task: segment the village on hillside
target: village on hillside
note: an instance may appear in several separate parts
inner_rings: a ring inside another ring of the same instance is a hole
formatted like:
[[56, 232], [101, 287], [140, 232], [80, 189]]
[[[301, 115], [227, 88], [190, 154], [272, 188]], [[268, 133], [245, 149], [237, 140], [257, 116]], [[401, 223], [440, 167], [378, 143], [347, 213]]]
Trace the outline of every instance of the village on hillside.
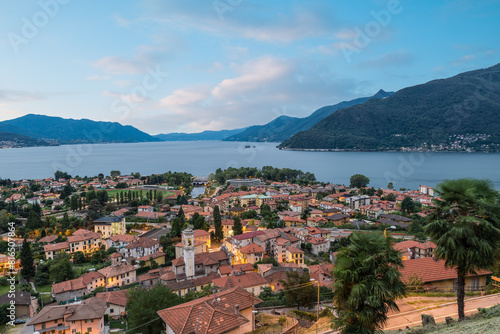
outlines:
[[[399, 270], [406, 288], [423, 296], [427, 293], [452, 293], [457, 290], [457, 272], [433, 255], [436, 246], [424, 232], [425, 218], [432, 213], [437, 198], [433, 188], [422, 185], [417, 189], [395, 189], [391, 182], [383, 189], [369, 188], [369, 179], [364, 175], [354, 174], [349, 185], [328, 184], [315, 181], [314, 175], [296, 170], [265, 167], [218, 170], [206, 177], [196, 177], [187, 173], [171, 172], [146, 176], [135, 173], [123, 175], [118, 170], [92, 177], [74, 177], [60, 171], [45, 179], [0, 180], [1, 277], [0, 282], [1, 307], [8, 314], [8, 294], [14, 293], [15, 319], [39, 333], [71, 334], [120, 332], [145, 333], [216, 333], [283, 332], [287, 328], [312, 328], [332, 314], [333, 276], [339, 250], [349, 245], [352, 234], [376, 234], [392, 240], [392, 248], [397, 251], [404, 264]], [[465, 291], [474, 295], [490, 293], [492, 270], [479, 270], [466, 276]], [[295, 309], [293, 318], [285, 311]], [[15, 279], [15, 291], [12, 291], [11, 279]]]

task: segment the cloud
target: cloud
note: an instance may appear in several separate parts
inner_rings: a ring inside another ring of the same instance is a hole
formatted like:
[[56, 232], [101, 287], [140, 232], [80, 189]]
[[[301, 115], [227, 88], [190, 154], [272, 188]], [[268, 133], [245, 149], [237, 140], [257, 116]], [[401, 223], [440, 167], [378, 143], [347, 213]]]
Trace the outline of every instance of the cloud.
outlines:
[[39, 93], [29, 92], [17, 90], [0, 90], [0, 101], [9, 102], [26, 102], [37, 101], [46, 99], [46, 98], [45, 94]]

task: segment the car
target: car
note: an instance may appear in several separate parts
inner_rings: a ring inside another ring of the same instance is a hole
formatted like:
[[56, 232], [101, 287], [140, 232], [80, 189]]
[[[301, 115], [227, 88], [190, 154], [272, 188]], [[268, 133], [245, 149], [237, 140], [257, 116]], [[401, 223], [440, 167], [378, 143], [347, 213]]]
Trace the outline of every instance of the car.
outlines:
[[13, 325], [25, 324], [26, 322], [26, 320], [22, 319], [16, 319], [13, 323], [15, 324]]

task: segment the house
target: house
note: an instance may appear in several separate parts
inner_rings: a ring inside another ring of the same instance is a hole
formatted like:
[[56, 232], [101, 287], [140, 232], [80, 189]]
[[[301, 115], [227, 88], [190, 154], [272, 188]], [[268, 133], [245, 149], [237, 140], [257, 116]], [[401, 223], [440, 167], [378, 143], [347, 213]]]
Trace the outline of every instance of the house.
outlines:
[[414, 259], [425, 257], [432, 257], [434, 249], [436, 248], [436, 244], [430, 241], [423, 243], [418, 242], [414, 240], [406, 240], [393, 245], [393, 248], [401, 252], [402, 252], [402, 256], [403, 260]]
[[134, 266], [124, 263], [117, 265], [112, 265], [99, 270], [97, 271], [105, 277], [105, 283], [106, 288], [123, 286], [129, 284], [136, 282], [136, 270]]
[[144, 261], [145, 265], [151, 267], [153, 263], [152, 264], [153, 260], [157, 265], [163, 265], [166, 263], [165, 258], [166, 254], [163, 252], [159, 251], [152, 254], [146, 255], [137, 259], [138, 263]]
[[165, 334], [188, 334], [195, 333], [199, 334], [218, 333], [247, 333], [254, 330], [254, 315], [252, 311], [253, 306], [263, 301], [240, 287], [233, 287], [233, 288], [205, 297], [162, 310], [157, 312], [164, 322]]
[[138, 207], [137, 211], [140, 212], [154, 212], [154, 207], [152, 206], [138, 206]]
[[240, 207], [232, 207], [227, 211], [229, 211], [229, 215], [235, 217], [240, 217], [245, 211], [245, 209]]
[[245, 246], [244, 246], [239, 249], [239, 254], [237, 255], [237, 259], [239, 259], [241, 263], [248, 263], [253, 264], [257, 262], [262, 260], [264, 253], [264, 251], [262, 247], [254, 243], [251, 243]]
[[360, 206], [369, 205], [370, 205], [370, 197], [366, 195], [360, 195], [362, 196], [357, 196], [347, 197], [345, 200], [346, 204], [352, 209], [354, 210], [358, 210]]
[[167, 287], [174, 293], [181, 297], [185, 296], [188, 292], [199, 292], [208, 286], [208, 287], [212, 287], [212, 280], [219, 278], [219, 275], [215, 273], [211, 273], [210, 275], [187, 280], [179, 281], [174, 281], [168, 282], [164, 285]]
[[34, 316], [38, 307], [38, 303], [35, 297], [32, 298], [30, 292], [16, 291], [14, 292], [10, 292], [0, 296], [0, 305], [7, 304], [13, 304], [15, 308], [15, 315], [16, 319], [23, 318], [30, 318]]
[[[194, 250], [195, 254], [204, 252], [208, 252], [211, 244], [210, 237], [210, 233], [200, 229], [193, 230], [194, 234], [193, 239]], [[183, 240], [181, 237], [181, 242], [175, 245], [175, 252], [176, 258], [183, 257]]]
[[[161, 276], [167, 273], [172, 273], [172, 266], [168, 266], [170, 267], [161, 267], [156, 269], [152, 269], [150, 270], [145, 274], [139, 276], [138, 279], [139, 284], [143, 286], [152, 286], [158, 284], [160, 281]], [[175, 280], [175, 274], [173, 277], [174, 277]]]
[[349, 220], [350, 216], [345, 214], [337, 213], [339, 214], [335, 214], [326, 217], [327, 220], [333, 222], [335, 226], [340, 226], [345, 224], [349, 224]]
[[228, 276], [234, 273], [235, 272], [251, 272], [254, 270], [253, 265], [249, 264], [250, 263], [246, 263], [244, 264], [240, 264], [230, 265], [220, 266], [218, 270], [218, 274], [222, 277]]
[[311, 278], [312, 278], [321, 283], [322, 282], [326, 282], [331, 283], [333, 282], [332, 277], [332, 272], [334, 268], [334, 264], [322, 264], [324, 263], [317, 265], [312, 265], [308, 266]]
[[50, 236], [46, 236], [38, 240], [39, 243], [45, 243], [43, 244], [51, 243], [55, 242], [57, 238], [57, 236], [55, 235], [48, 235]]
[[153, 254], [159, 252], [159, 242], [155, 240], [148, 238], [138, 238], [132, 242], [122, 248], [118, 250], [124, 258], [131, 257], [138, 259], [139, 258]]
[[434, 196], [434, 188], [423, 185], [420, 185], [419, 188], [419, 193], [423, 194], [425, 195]]
[[44, 245], [44, 251], [46, 260], [50, 260], [55, 258], [56, 254], [60, 252], [64, 252], [69, 253], [70, 248], [68, 242], [61, 242], [59, 243]]
[[[223, 265], [229, 265], [230, 261], [227, 255], [224, 251], [216, 251], [218, 252], [193, 254], [194, 258], [192, 259], [190, 265], [188, 262], [188, 267], [192, 267], [192, 272], [186, 268], [185, 257], [181, 257], [174, 260], [172, 262], [173, 271], [177, 280], [182, 280], [188, 278], [194, 278], [208, 275], [211, 273], [216, 273], [219, 267]], [[190, 260], [188, 257], [188, 261]]]
[[[402, 276], [402, 282], [409, 283], [414, 276], [419, 278], [423, 284], [423, 288], [427, 290], [452, 291], [456, 291], [457, 287], [457, 273], [456, 268], [450, 268], [446, 266], [444, 260], [435, 260], [431, 257], [424, 258], [414, 259], [403, 261], [404, 267], [400, 269]], [[486, 277], [492, 274], [492, 271], [482, 270], [477, 270], [476, 274], [468, 274], [465, 279], [465, 291], [476, 291], [483, 290], [486, 285]]]
[[94, 226], [94, 230], [96, 233], [100, 233], [102, 238], [106, 239], [114, 235], [120, 235], [126, 233], [125, 218], [113, 217], [102, 217], [97, 219], [93, 221]]
[[26, 326], [33, 326], [33, 331], [46, 334], [52, 333], [69, 334], [83, 333], [100, 334], [104, 334], [104, 317], [106, 306], [104, 302], [91, 300], [85, 303], [64, 305], [45, 306]]
[[298, 248], [294, 246], [287, 246], [286, 249], [285, 254], [285, 258], [286, 260], [281, 262], [294, 263], [303, 266], [305, 266], [304, 260], [304, 256], [305, 252]]
[[284, 221], [285, 225], [286, 226], [290, 227], [291, 226], [295, 227], [299, 227], [303, 226], [306, 222], [305, 220], [300, 219], [300, 217], [285, 216], [282, 220]]
[[105, 277], [98, 272], [89, 272], [76, 279], [64, 281], [62, 282], [53, 284], [51, 288], [52, 296], [58, 302], [66, 301], [71, 300], [78, 299], [94, 291], [98, 287], [104, 287], [106, 284]]
[[310, 243], [312, 246], [311, 252], [316, 255], [320, 253], [327, 253], [330, 247], [330, 243], [327, 239], [320, 237], [307, 237], [305, 240], [306, 243]]
[[114, 235], [105, 240], [106, 249], [113, 248], [117, 249], [118, 250], [126, 246], [135, 240], [135, 237], [131, 235], [121, 234], [117, 234], [119, 235]]
[[[282, 281], [287, 280], [287, 272], [297, 271], [302, 274], [303, 270], [302, 268], [286, 267], [274, 267], [271, 265], [268, 269], [264, 271], [261, 275], [267, 280], [269, 285], [273, 291], [279, 290], [283, 289]], [[259, 272], [261, 271], [259, 267]]]
[[233, 287], [240, 287], [251, 293], [256, 296], [260, 295], [263, 288], [268, 286], [268, 281], [257, 273], [253, 272], [236, 272], [228, 276], [213, 279], [212, 283], [217, 287], [224, 290], [229, 289]]
[[115, 290], [117, 291], [101, 292], [97, 293], [94, 297], [100, 299], [106, 303], [106, 309], [105, 314], [111, 317], [115, 318], [119, 318], [125, 313], [128, 300], [128, 290]]
[[85, 230], [83, 229], [79, 229], [73, 233], [73, 235], [68, 237], [68, 241], [70, 249], [70, 254], [80, 251], [85, 254], [92, 253], [97, 250], [98, 250], [101, 244], [101, 235], [92, 231]]

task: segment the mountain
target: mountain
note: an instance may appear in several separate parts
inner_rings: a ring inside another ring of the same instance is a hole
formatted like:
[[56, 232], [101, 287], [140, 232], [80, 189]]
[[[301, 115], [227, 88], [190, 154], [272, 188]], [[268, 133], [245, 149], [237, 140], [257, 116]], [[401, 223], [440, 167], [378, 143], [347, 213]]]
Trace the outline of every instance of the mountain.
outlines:
[[14, 133], [4, 132], [0, 132], [0, 147], [7, 147], [11, 148], [16, 147], [20, 147], [43, 146], [49, 146], [50, 144], [44, 141], [38, 140], [27, 136], [21, 135]]
[[264, 125], [260, 125], [252, 126], [245, 130], [237, 134], [231, 136], [225, 139], [229, 141], [261, 141], [280, 142], [289, 138], [298, 132], [307, 130], [326, 117], [338, 110], [346, 108], [355, 105], [363, 103], [372, 98], [379, 99], [391, 96], [394, 92], [386, 92], [381, 89], [378, 93], [370, 97], [363, 97], [348, 101], [344, 101], [334, 105], [322, 107], [314, 112], [309, 116], [304, 118], [300, 118], [285, 116], [281, 116]]
[[160, 134], [153, 136], [158, 139], [164, 141], [187, 141], [210, 140], [222, 140], [228, 137], [236, 134], [247, 129], [245, 127], [240, 129], [229, 130], [211, 131], [209, 130], [198, 133], [178, 133]]
[[159, 141], [159, 140], [129, 125], [125, 126], [115, 122], [98, 122], [86, 119], [75, 120], [41, 115], [30, 114], [14, 119], [0, 122], [0, 131], [13, 132], [38, 139], [61, 144], [76, 143], [120, 143], [143, 142]]
[[463, 73], [450, 78], [431, 81], [427, 83], [403, 89], [384, 99], [372, 99], [362, 104], [337, 111], [306, 131], [300, 132], [278, 146], [283, 149], [333, 149], [356, 150], [397, 150], [407, 147], [411, 149], [493, 151], [500, 151], [500, 63], [492, 67]]

